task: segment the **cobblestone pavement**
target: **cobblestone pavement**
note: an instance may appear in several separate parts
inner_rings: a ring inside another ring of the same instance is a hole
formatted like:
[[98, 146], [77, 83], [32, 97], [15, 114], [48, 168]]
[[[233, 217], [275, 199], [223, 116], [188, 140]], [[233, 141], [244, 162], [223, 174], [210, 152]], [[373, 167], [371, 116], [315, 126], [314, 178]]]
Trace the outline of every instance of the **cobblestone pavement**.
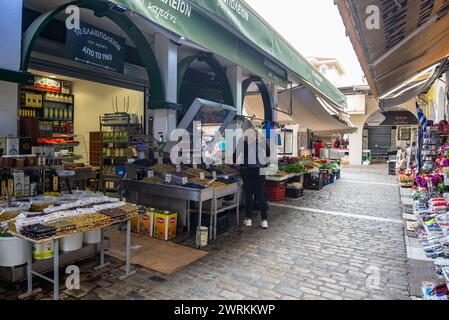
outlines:
[[81, 286], [91, 289], [85, 299], [308, 299], [409, 299], [403, 226], [400, 222], [399, 193], [393, 177], [387, 176], [387, 168], [383, 165], [366, 168], [358, 167], [344, 167], [341, 180], [321, 191], [307, 191], [303, 200], [283, 202], [286, 207], [271, 205], [269, 230], [242, 228], [240, 233], [233, 231], [224, 234], [212, 245], [208, 256], [171, 276], [163, 276], [142, 268], [137, 268], [137, 274], [125, 281], [94, 278]]

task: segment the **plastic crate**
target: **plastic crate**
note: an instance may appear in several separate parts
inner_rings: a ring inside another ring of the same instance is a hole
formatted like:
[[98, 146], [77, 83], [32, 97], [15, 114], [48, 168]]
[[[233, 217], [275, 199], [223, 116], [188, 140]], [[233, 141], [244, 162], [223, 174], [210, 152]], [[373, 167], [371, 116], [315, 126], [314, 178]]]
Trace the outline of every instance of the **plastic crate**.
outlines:
[[286, 189], [272, 189], [268, 188], [267, 191], [267, 200], [272, 202], [276, 202], [285, 200], [286, 196]]
[[[230, 219], [229, 214], [228, 212], [224, 212], [219, 214], [218, 213], [217, 226], [217, 235], [219, 235], [227, 231], [231, 228], [231, 223]], [[198, 226], [198, 215], [196, 214], [191, 214], [190, 219], [191, 230], [196, 230], [197, 226]], [[206, 214], [205, 213], [202, 217], [202, 226], [209, 228], [210, 224], [210, 215]], [[211, 232], [210, 229], [209, 232]]]
[[324, 186], [324, 179], [323, 174], [319, 173], [321, 174], [314, 176], [316, 175], [307, 174], [305, 175], [304, 188], [310, 190], [321, 190]]
[[287, 187], [286, 192], [286, 197], [289, 198], [296, 199], [300, 198], [304, 196], [304, 189], [302, 188], [291, 188]]
[[284, 181], [279, 182], [275, 181], [267, 181], [266, 184], [266, 188], [267, 200], [270, 201], [275, 202], [284, 200], [286, 196], [286, 182]]

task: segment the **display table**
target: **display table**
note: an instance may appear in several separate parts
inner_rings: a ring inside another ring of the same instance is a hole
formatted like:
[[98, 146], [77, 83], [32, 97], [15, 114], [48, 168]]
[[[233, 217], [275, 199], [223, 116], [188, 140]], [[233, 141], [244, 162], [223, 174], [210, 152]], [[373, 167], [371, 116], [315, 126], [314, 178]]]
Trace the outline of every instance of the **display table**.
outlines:
[[294, 178], [300, 177], [300, 183], [304, 184], [304, 178], [305, 174], [293, 173], [291, 173], [286, 175], [278, 177], [279, 176], [267, 176], [266, 179], [268, 181], [276, 182], [280, 182], [287, 181]]
[[[217, 221], [217, 217], [218, 213], [235, 208], [237, 217], [237, 228], [239, 219], [239, 185], [235, 183], [219, 189], [212, 188], [200, 189], [188, 188], [175, 185], [155, 184], [129, 179], [123, 179], [122, 182], [123, 189], [127, 191], [130, 195], [126, 201], [140, 205], [154, 206], [157, 205], [178, 213], [180, 215], [185, 216], [185, 222], [187, 227], [187, 231], [191, 232], [190, 221], [190, 216], [191, 212], [198, 212], [198, 225], [201, 226], [203, 212], [207, 212], [211, 215], [210, 224], [210, 237], [216, 237]], [[217, 206], [218, 200], [234, 194], [234, 201], [219, 210]], [[204, 211], [204, 203], [208, 201], [212, 201], [211, 211]], [[198, 202], [198, 210], [191, 209], [191, 202]]]
[[[239, 212], [240, 208], [240, 187], [238, 183], [236, 183], [222, 188], [214, 189], [214, 195], [212, 201], [212, 206], [210, 211], [204, 210], [202, 211], [211, 215], [209, 230], [209, 240], [217, 239], [217, 234], [218, 214], [230, 210], [235, 209], [236, 211], [237, 231], [239, 228], [239, 222], [240, 216]], [[219, 200], [229, 196], [233, 197], [232, 201], [223, 201], [224, 205], [218, 209], [218, 204]], [[188, 216], [188, 221], [190, 224], [190, 216]], [[196, 210], [189, 210], [189, 213], [194, 211]], [[201, 223], [201, 218], [198, 219]], [[200, 226], [201, 224], [197, 224]]]
[[[24, 240], [27, 241], [28, 250], [27, 265], [27, 295], [31, 296], [33, 292], [33, 285], [32, 281], [33, 275], [41, 278], [53, 284], [53, 300], [59, 300], [59, 292], [60, 288], [59, 283], [59, 269], [60, 265], [59, 256], [59, 240], [60, 240], [71, 235], [67, 235], [55, 236], [47, 239], [37, 240], [28, 238], [17, 232], [8, 231], [11, 235]], [[52, 240], [54, 245], [53, 270], [53, 279], [37, 272], [33, 271], [33, 244], [41, 244]], [[99, 230], [101, 230], [100, 257], [100, 265], [94, 269], [98, 270], [110, 264], [105, 262], [105, 246], [104, 231], [106, 228], [126, 222], [127, 223], [126, 240], [126, 275], [120, 278], [122, 281], [136, 272], [131, 272], [130, 260], [131, 261], [131, 217], [128, 217], [127, 219], [111, 223], [100, 228], [95, 228], [91, 230], [85, 230], [84, 232]]]

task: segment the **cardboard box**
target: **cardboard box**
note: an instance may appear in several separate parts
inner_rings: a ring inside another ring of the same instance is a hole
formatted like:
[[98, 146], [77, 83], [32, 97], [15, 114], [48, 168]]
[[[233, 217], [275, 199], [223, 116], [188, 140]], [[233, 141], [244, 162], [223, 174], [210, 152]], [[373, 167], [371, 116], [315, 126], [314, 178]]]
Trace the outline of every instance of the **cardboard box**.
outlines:
[[20, 198], [24, 197], [24, 196], [25, 176], [24, 171], [15, 171], [13, 172], [14, 182], [14, 195], [16, 198]]
[[6, 139], [8, 138], [4, 137], [0, 137], [0, 149], [1, 155], [6, 155]]
[[177, 213], [167, 212], [162, 213], [155, 213], [154, 218], [154, 238], [167, 241], [175, 238], [177, 234]]
[[26, 197], [30, 197], [31, 193], [30, 195], [30, 178], [29, 176], [25, 176], [24, 179], [24, 187], [23, 196]]
[[8, 155], [19, 155], [20, 153], [20, 138], [13, 138], [9, 137], [7, 138], [6, 139], [6, 147], [5, 154]]
[[43, 155], [44, 153], [44, 147], [40, 146], [33, 146], [32, 149], [32, 154], [37, 155]]
[[22, 155], [31, 155], [32, 153], [32, 138], [20, 138], [19, 151], [21, 156]]

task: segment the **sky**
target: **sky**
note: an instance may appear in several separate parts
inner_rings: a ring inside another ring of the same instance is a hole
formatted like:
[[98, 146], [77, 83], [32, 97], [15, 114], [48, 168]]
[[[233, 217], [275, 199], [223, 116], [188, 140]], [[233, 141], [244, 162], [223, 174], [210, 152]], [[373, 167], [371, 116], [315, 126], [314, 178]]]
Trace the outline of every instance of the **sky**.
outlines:
[[245, 0], [256, 11], [280, 34], [298, 50], [305, 57], [313, 56], [339, 59], [347, 74], [343, 81], [345, 85], [358, 85], [363, 83], [363, 73], [356, 55], [349, 39], [346, 35], [345, 28], [337, 7], [332, 0]]

